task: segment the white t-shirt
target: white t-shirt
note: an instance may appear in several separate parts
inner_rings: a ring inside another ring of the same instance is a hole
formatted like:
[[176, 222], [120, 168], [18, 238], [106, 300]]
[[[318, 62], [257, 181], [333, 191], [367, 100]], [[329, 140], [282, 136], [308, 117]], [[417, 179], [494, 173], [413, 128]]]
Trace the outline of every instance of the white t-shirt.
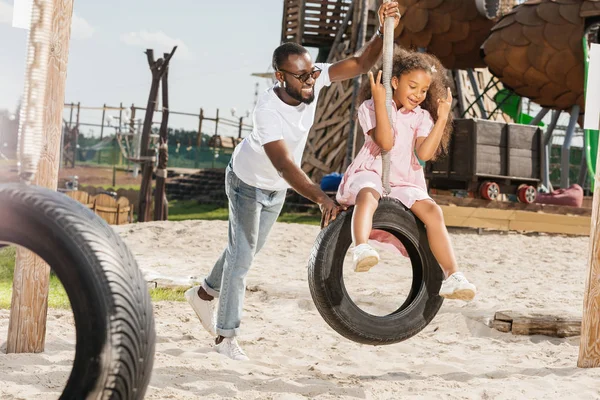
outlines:
[[309, 104], [302, 103], [297, 106], [292, 106], [285, 103], [278, 97], [274, 90], [275, 86], [270, 88], [261, 94], [253, 113], [253, 131], [240, 143], [236, 147], [232, 156], [233, 171], [244, 183], [265, 190], [285, 190], [291, 186], [280, 176], [268, 157], [263, 147], [267, 143], [283, 139], [296, 164], [300, 167], [309, 131], [313, 125], [319, 94], [321, 89], [331, 84], [328, 71], [330, 64], [316, 64], [322, 71], [314, 86], [314, 100]]

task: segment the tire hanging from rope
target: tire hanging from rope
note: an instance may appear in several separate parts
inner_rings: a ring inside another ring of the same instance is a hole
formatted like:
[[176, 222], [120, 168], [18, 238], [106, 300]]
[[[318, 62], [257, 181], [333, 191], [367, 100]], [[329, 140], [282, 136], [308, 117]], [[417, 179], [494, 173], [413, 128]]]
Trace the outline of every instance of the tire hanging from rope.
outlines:
[[[354, 303], [347, 291], [343, 280], [344, 258], [352, 243], [351, 226], [353, 207], [342, 213], [330, 225], [321, 231], [315, 241], [309, 261], [308, 279], [311, 295], [317, 309], [328, 325], [345, 338], [362, 344], [379, 345], [396, 343], [410, 338], [424, 329], [435, 316], [443, 302], [443, 298], [438, 295], [444, 275], [430, 249], [424, 225], [398, 200], [387, 197], [391, 192], [389, 176], [390, 170], [390, 153], [382, 151], [382, 182], [384, 194], [373, 217], [373, 228], [385, 231], [393, 235], [404, 245], [412, 265], [412, 283], [408, 296], [399, 308], [388, 315], [378, 316], [367, 313]], [[391, 81], [394, 39], [394, 17], [386, 17], [384, 22], [383, 73], [383, 83], [386, 90], [386, 103], [388, 118], [393, 122], [392, 94]]]

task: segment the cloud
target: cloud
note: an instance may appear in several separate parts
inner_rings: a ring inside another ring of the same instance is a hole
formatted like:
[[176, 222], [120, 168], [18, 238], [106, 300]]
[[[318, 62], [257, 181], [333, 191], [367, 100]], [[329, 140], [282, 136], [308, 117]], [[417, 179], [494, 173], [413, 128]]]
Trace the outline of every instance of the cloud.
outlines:
[[12, 24], [13, 12], [13, 7], [12, 5], [0, 0], [0, 24], [7, 24], [11, 25]]
[[95, 28], [91, 26], [89, 22], [75, 13], [73, 13], [72, 22], [71, 39], [77, 39], [82, 40], [87, 39], [91, 37], [95, 31]]
[[192, 55], [187, 45], [182, 40], [171, 38], [162, 31], [150, 32], [143, 30], [137, 32], [130, 32], [121, 35], [121, 40], [128, 45], [141, 47], [145, 49], [153, 49], [155, 52], [155, 58], [161, 57], [163, 53], [172, 51], [173, 46], [178, 46], [174, 57], [185, 59], [191, 59]]

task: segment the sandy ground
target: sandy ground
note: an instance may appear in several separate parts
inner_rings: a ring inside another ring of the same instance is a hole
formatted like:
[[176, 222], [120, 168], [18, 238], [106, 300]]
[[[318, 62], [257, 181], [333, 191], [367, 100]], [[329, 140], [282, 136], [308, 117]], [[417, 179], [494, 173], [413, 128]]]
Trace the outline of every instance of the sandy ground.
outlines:
[[[239, 363], [225, 358], [214, 351], [211, 338], [201, 327], [187, 303], [161, 302], [154, 305], [158, 337], [153, 374], [146, 399], [417, 399], [600, 399], [600, 369], [577, 369], [579, 337], [560, 339], [543, 336], [516, 336], [491, 329], [486, 324], [498, 310], [537, 312], [561, 316], [581, 315], [586, 269], [588, 238], [539, 235], [490, 234], [456, 231], [451, 234], [461, 268], [478, 287], [479, 293], [474, 302], [446, 301], [432, 323], [416, 336], [402, 343], [377, 347], [356, 344], [341, 337], [326, 324], [314, 307], [307, 284], [307, 261], [318, 227], [277, 223], [266, 247], [258, 256], [249, 276], [240, 343], [252, 361]], [[135, 254], [141, 268], [146, 272], [185, 279], [200, 279], [209, 271], [226, 243], [226, 221], [186, 221], [182, 222], [161, 222], [115, 227]], [[49, 314], [46, 352], [41, 354], [0, 354], [0, 399], [54, 399], [59, 396], [69, 374], [74, 353], [74, 331], [71, 312], [51, 310]], [[407, 290], [410, 271], [406, 261], [385, 252], [379, 266], [364, 274], [345, 273], [349, 289], [358, 304], [372, 312], [389, 312], [402, 300], [398, 292]], [[4, 349], [8, 326], [8, 309], [0, 312], [0, 344]]]

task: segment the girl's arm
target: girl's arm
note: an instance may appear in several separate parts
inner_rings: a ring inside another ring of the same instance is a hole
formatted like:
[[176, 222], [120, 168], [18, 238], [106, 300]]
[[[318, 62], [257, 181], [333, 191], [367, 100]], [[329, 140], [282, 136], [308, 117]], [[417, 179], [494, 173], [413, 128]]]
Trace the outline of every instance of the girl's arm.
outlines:
[[368, 132], [373, 140], [382, 150], [387, 151], [391, 150], [393, 146], [393, 133], [386, 109], [385, 98], [385, 88], [381, 82], [382, 71], [380, 70], [378, 73], [376, 81], [374, 80], [372, 72], [369, 72], [369, 76], [374, 104], [376, 120], [376, 126]]
[[428, 161], [433, 158], [438, 148], [444, 132], [445, 126], [447, 122], [447, 115], [438, 118], [433, 127], [431, 131], [427, 137], [417, 137], [415, 146], [416, 150], [416, 153], [419, 159], [423, 161]]
[[431, 131], [427, 137], [418, 137], [415, 144], [415, 147], [418, 158], [423, 161], [430, 161], [436, 153], [442, 138], [451, 108], [452, 100], [452, 94], [450, 88], [447, 88], [447, 95], [446, 99], [438, 99], [438, 113], [437, 111], [438, 118]]

